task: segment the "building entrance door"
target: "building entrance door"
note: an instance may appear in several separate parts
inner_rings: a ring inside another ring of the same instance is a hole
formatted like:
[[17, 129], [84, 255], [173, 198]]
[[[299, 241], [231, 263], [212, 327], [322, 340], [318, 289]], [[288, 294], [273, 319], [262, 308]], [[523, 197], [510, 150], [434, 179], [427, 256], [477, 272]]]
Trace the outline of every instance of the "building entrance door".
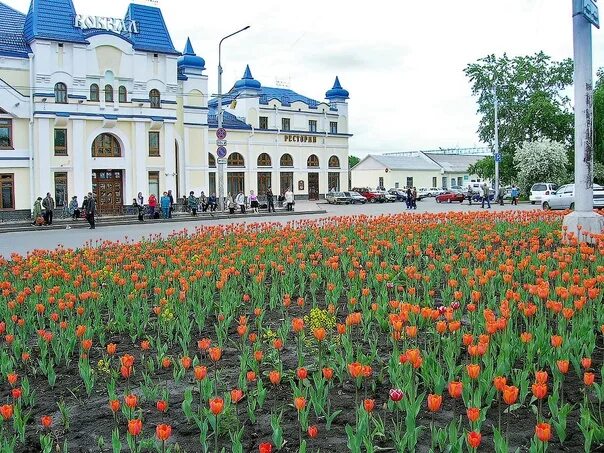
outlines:
[[229, 172], [227, 175], [227, 193], [231, 194], [234, 199], [239, 192], [244, 192], [245, 177], [243, 172]]
[[308, 194], [309, 200], [319, 200], [319, 173], [308, 173]]
[[95, 197], [97, 213], [101, 215], [121, 215], [123, 211], [123, 170], [93, 170], [92, 175], [92, 191]]

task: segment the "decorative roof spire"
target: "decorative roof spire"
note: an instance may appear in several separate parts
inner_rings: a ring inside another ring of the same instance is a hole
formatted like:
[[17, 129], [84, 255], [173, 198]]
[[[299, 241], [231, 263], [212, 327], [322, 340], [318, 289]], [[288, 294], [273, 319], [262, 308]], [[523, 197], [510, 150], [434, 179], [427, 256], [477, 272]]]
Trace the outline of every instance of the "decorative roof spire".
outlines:
[[192, 46], [190, 38], [188, 36], [185, 48], [183, 54], [186, 55], [196, 55]]
[[241, 80], [240, 80], [235, 83], [234, 88], [238, 89], [242, 89], [261, 90], [261, 83], [253, 78], [249, 65], [246, 65], [246, 70], [245, 68], [244, 74]]
[[193, 48], [189, 37], [187, 40], [183, 54], [178, 60], [177, 65], [181, 73], [186, 68], [194, 69], [203, 71], [205, 68], [205, 60], [201, 57], [197, 56]]
[[336, 76], [334, 84], [332, 88], [326, 92], [325, 97], [330, 100], [344, 100], [349, 99], [349, 93], [347, 90], [343, 89], [340, 83], [338, 76]]

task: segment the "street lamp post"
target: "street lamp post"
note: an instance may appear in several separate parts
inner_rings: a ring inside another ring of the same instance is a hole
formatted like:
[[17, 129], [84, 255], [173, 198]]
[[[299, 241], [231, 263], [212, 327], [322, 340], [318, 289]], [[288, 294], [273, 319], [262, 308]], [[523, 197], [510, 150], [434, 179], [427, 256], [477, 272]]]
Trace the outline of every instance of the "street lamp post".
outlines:
[[495, 196], [497, 200], [499, 193], [499, 164], [501, 158], [499, 148], [498, 123], [498, 102], [496, 84], [493, 88], [494, 100], [494, 148], [495, 170]]
[[574, 211], [564, 218], [563, 224], [567, 234], [573, 233], [578, 241], [590, 241], [589, 233], [600, 234], [604, 229], [604, 217], [593, 212], [593, 102], [592, 43], [591, 28], [592, 24], [599, 27], [597, 5], [591, 0], [572, 0], [573, 10], [574, 83], [575, 121], [575, 174]]
[[[223, 125], [222, 98], [222, 74], [223, 72], [221, 64], [221, 46], [224, 40], [250, 28], [249, 25], [241, 29], [222, 38], [219, 43], [218, 81], [218, 96], [217, 115], [218, 129], [221, 129]], [[221, 212], [224, 211], [224, 168], [225, 164], [223, 159], [219, 159], [218, 168], [218, 175], [219, 203]]]

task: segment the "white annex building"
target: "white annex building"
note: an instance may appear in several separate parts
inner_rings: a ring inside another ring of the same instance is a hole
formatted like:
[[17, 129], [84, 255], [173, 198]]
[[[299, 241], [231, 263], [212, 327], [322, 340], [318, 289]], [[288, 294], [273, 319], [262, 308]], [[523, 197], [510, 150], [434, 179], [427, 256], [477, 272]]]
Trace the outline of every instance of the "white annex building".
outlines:
[[[50, 192], [60, 208], [75, 194], [81, 200], [90, 190], [96, 194], [99, 212], [119, 214], [141, 191], [146, 199], [169, 189], [180, 199], [193, 190], [196, 194], [217, 192], [216, 100], [209, 98], [204, 59], [196, 55], [189, 40], [181, 53], [175, 49], [160, 8], [131, 3], [122, 19], [89, 16], [76, 12], [72, 0], [33, 0], [26, 15], [0, 2], [0, 218], [28, 216], [35, 198]], [[348, 172], [348, 95], [337, 79], [322, 103], [288, 89], [265, 87], [253, 78], [249, 68], [241, 68], [243, 76], [224, 98], [224, 123], [228, 136], [224, 185], [228, 192], [265, 191], [269, 186], [276, 195], [291, 187], [298, 198], [318, 198], [332, 187], [345, 186]]]

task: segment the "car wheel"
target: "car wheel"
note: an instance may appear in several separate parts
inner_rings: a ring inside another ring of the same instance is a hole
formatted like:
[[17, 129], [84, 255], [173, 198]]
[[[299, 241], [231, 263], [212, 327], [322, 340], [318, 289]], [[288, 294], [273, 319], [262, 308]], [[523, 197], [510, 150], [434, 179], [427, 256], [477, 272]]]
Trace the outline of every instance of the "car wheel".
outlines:
[[453, 202], [452, 201], [450, 198], [446, 201], [449, 203]]
[[440, 201], [437, 197], [436, 202], [439, 203], [440, 203]]
[[534, 205], [535, 203], [535, 201], [531, 201], [531, 204]]
[[[548, 202], [544, 202], [542, 206], [544, 210], [550, 210], [551, 208]], [[534, 204], [534, 203], [535, 202], [531, 203]]]
[[372, 203], [375, 203], [375, 199], [373, 198], [368, 200], [370, 201], [368, 202]]
[[573, 201], [570, 205], [570, 210], [573, 210], [573, 212], [575, 208], [575, 204]]

